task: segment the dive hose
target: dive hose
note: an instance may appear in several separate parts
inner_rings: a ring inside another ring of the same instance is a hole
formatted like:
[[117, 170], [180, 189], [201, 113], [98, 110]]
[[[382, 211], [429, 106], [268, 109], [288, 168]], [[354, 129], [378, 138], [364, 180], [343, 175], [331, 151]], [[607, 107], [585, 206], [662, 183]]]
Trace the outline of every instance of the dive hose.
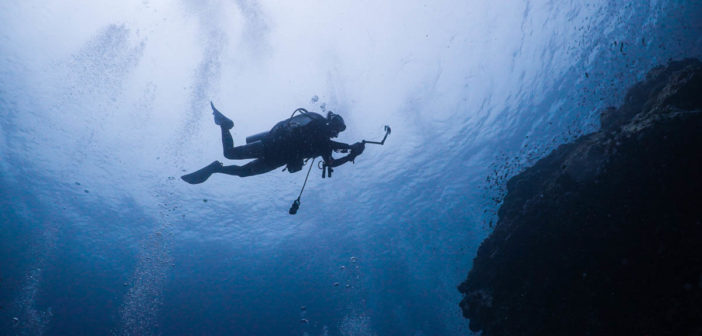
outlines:
[[294, 201], [289, 210], [289, 214], [294, 216], [297, 212], [299, 208], [300, 204], [300, 199], [305, 187], [307, 182], [313, 165], [316, 158], [313, 158], [309, 168], [304, 182], [299, 195], [297, 199], [295, 200]]

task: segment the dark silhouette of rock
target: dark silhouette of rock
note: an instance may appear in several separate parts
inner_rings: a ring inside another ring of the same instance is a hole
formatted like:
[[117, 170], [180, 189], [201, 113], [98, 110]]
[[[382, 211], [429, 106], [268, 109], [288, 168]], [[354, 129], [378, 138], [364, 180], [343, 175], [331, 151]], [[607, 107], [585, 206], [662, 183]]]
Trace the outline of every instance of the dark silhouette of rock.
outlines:
[[482, 330], [485, 335], [702, 335], [702, 61], [688, 59], [652, 69], [643, 81], [630, 88], [622, 107], [602, 110], [600, 131], [580, 137], [572, 143], [564, 144], [507, 183], [508, 192], [499, 211], [499, 220], [490, 236], [481, 244], [468, 277], [457, 289], [465, 295], [460, 305], [473, 331]]

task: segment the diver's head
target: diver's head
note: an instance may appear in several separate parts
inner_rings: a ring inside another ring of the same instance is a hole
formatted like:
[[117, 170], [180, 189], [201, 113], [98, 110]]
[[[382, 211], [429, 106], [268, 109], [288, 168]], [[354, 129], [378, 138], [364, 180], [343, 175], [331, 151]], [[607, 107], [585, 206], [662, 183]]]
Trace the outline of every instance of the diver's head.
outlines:
[[327, 124], [329, 127], [330, 135], [333, 139], [338, 136], [340, 132], [344, 131], [346, 127], [344, 120], [341, 116], [330, 111], [327, 114]]

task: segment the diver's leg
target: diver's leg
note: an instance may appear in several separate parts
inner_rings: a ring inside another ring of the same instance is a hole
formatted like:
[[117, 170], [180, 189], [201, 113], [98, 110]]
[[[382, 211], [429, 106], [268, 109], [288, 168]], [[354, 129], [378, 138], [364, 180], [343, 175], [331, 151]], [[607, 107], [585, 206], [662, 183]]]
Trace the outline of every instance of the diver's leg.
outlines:
[[228, 151], [229, 151], [233, 150], [234, 146], [233, 138], [229, 130], [224, 127], [221, 127], [221, 133], [222, 141], [224, 156], [228, 158], [227, 156]]
[[221, 173], [243, 177], [257, 175], [269, 172], [273, 170], [282, 166], [282, 164], [271, 164], [262, 159], [257, 159], [242, 166], [230, 165], [232, 166], [224, 166], [219, 172]]
[[219, 112], [210, 101], [214, 117], [215, 124], [221, 126], [221, 132], [223, 149], [225, 157], [229, 158], [227, 153], [234, 148], [234, 144], [230, 129], [233, 128], [233, 122], [228, 118]]
[[233, 141], [229, 131], [222, 128], [222, 132], [223, 152], [224, 156], [228, 159], [235, 160], [244, 159], [259, 158], [263, 156], [264, 152], [263, 144], [260, 140], [252, 143], [236, 147], [233, 147]]

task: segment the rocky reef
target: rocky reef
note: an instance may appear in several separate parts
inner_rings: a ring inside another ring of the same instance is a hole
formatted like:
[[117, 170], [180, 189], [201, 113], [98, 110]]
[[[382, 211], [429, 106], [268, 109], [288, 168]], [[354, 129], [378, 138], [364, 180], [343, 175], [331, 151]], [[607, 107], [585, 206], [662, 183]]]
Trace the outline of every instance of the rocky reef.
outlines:
[[531, 167], [508, 181], [508, 192], [498, 213], [499, 220], [490, 236], [481, 244], [468, 277], [458, 288], [464, 296], [460, 306], [473, 331], [482, 330], [484, 335], [702, 335], [702, 61], [687, 59], [651, 69], [644, 80], [630, 89], [622, 106], [603, 110], [601, 114], [601, 129], [558, 148]]

